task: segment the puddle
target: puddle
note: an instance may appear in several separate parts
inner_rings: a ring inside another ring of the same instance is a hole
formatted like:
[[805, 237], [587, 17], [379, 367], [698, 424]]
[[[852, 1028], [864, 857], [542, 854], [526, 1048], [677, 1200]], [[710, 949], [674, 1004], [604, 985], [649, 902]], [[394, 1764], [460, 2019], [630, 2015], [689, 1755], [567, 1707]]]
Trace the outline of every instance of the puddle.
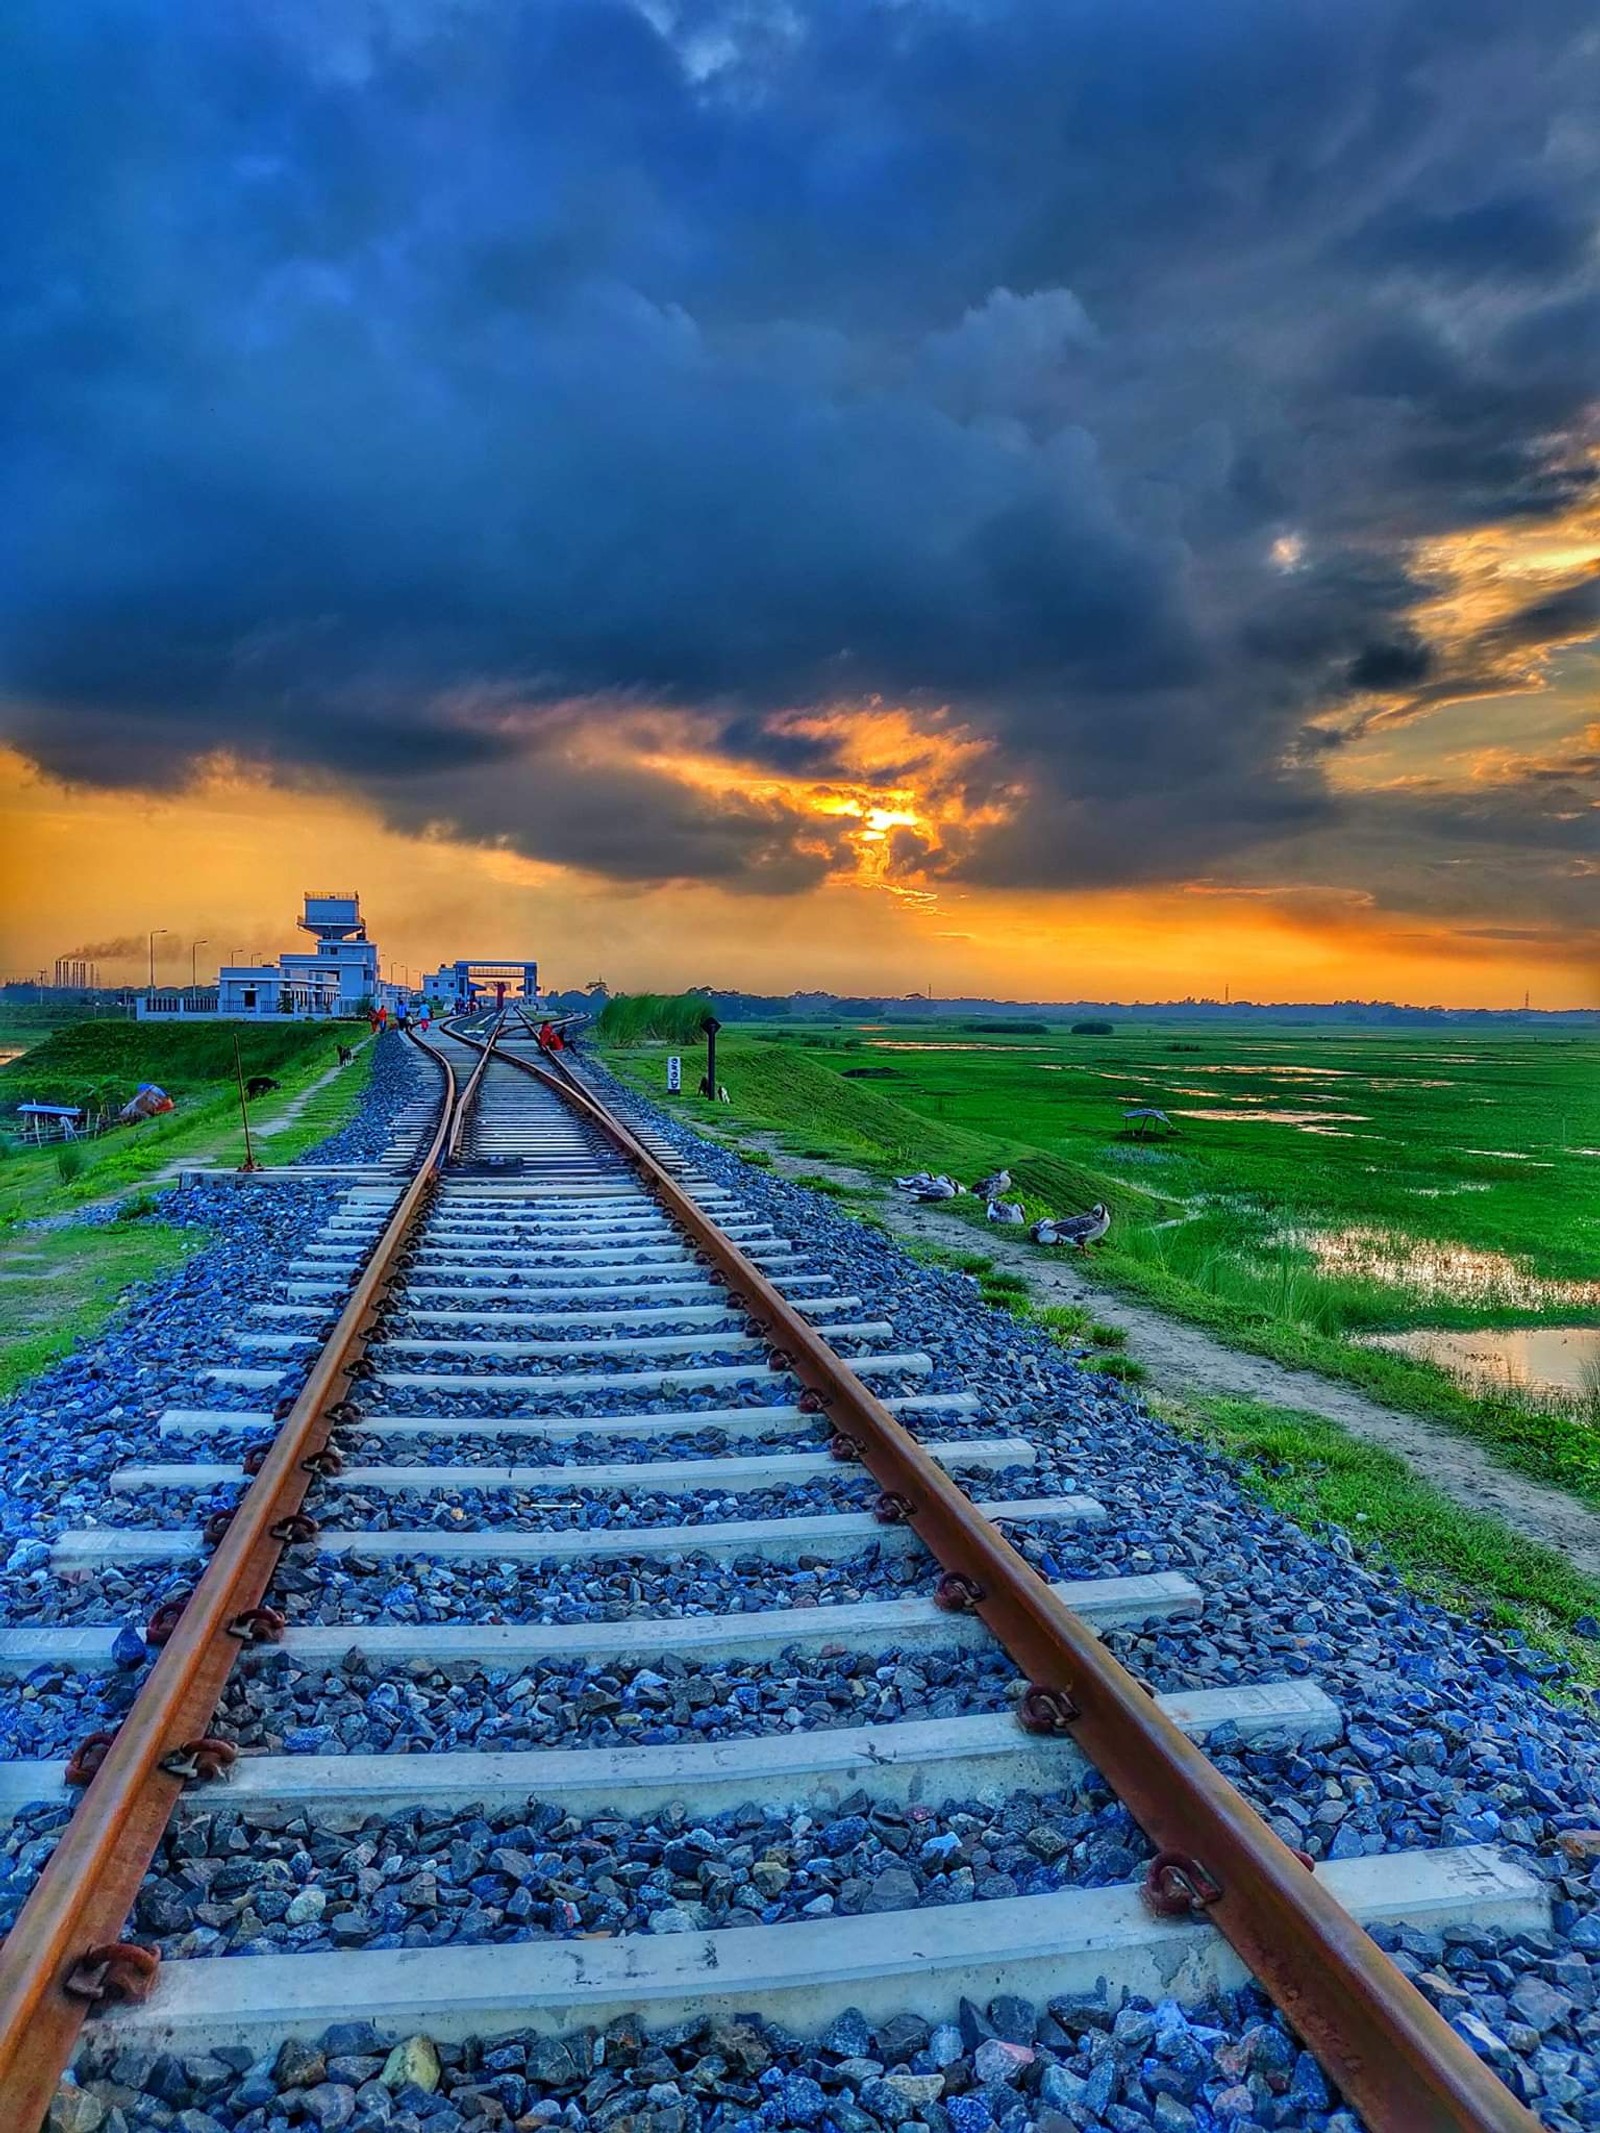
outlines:
[[1240, 1123], [1270, 1122], [1287, 1124], [1306, 1130], [1324, 1129], [1336, 1122], [1368, 1123], [1368, 1114], [1362, 1114], [1271, 1108], [1236, 1109], [1232, 1108], [1178, 1108], [1175, 1115], [1204, 1120]]
[[1433, 1198], [1458, 1195], [1463, 1193], [1486, 1192], [1495, 1189], [1490, 1183], [1481, 1181], [1463, 1181], [1444, 1187], [1411, 1186], [1403, 1189], [1414, 1196]]
[[1223, 1074], [1252, 1076], [1260, 1078], [1284, 1078], [1322, 1080], [1333, 1078], [1360, 1078], [1353, 1071], [1306, 1065], [1256, 1065], [1229, 1064], [1223, 1065], [1195, 1066], [1187, 1070], [1199, 1074]]
[[972, 1041], [925, 1041], [890, 1039], [873, 1039], [870, 1048], [902, 1052], [929, 1053], [993, 1052], [1002, 1047], [1008, 1054], [1045, 1051], [1054, 1048], [1045, 1044], [1009, 1044], [999, 1048], [995, 1044]]
[[0, 1045], [0, 1066], [8, 1064], [23, 1055], [24, 1047]]
[[1365, 1337], [1361, 1344], [1396, 1351], [1439, 1365], [1463, 1381], [1483, 1386], [1512, 1385], [1575, 1392], [1587, 1392], [1600, 1377], [1600, 1327], [1538, 1327], [1468, 1331], [1421, 1329]]
[[1456, 1082], [1445, 1079], [1403, 1078], [1377, 1077], [1368, 1077], [1368, 1085], [1375, 1091], [1404, 1091], [1416, 1089], [1438, 1089], [1456, 1086]]
[[1282, 1241], [1310, 1253], [1320, 1273], [1364, 1279], [1452, 1302], [1518, 1309], [1600, 1306], [1600, 1281], [1556, 1280], [1535, 1276], [1508, 1254], [1442, 1241], [1411, 1238], [1394, 1231], [1356, 1226], [1334, 1231], [1285, 1231]]
[[1520, 1151], [1490, 1150], [1473, 1148], [1467, 1148], [1460, 1151], [1466, 1154], [1496, 1159], [1529, 1163], [1536, 1167], [1555, 1167], [1551, 1162], [1533, 1158], [1530, 1154]]

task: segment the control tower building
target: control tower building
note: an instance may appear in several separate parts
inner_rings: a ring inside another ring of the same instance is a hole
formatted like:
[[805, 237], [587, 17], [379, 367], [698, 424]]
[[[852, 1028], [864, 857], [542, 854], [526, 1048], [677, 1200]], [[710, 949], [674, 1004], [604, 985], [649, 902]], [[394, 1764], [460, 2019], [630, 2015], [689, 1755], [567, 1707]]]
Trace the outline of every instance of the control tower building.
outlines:
[[377, 1001], [385, 995], [379, 976], [380, 964], [378, 947], [368, 939], [356, 893], [306, 892], [298, 927], [312, 936], [317, 944], [313, 952], [286, 952], [280, 959], [280, 970], [286, 984], [301, 980], [320, 990], [331, 990], [330, 980], [337, 979], [335, 1013], [354, 1013], [362, 1002]]

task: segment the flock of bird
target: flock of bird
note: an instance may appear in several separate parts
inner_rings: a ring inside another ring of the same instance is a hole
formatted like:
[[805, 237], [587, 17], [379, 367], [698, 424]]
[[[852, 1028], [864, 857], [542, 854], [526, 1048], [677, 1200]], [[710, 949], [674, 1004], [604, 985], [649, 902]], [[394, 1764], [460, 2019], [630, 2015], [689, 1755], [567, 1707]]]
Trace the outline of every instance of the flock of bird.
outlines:
[[[1013, 1183], [1009, 1170], [1002, 1168], [980, 1179], [967, 1189], [947, 1174], [932, 1174], [925, 1170], [894, 1180], [897, 1189], [921, 1203], [938, 1203], [971, 1194], [984, 1200], [987, 1220], [998, 1225], [1022, 1227], [1027, 1221], [1022, 1203], [1002, 1197]], [[1041, 1218], [1029, 1227], [1030, 1240], [1045, 1247], [1066, 1244], [1082, 1249], [1106, 1236], [1110, 1226], [1110, 1209], [1099, 1201], [1085, 1214]]]

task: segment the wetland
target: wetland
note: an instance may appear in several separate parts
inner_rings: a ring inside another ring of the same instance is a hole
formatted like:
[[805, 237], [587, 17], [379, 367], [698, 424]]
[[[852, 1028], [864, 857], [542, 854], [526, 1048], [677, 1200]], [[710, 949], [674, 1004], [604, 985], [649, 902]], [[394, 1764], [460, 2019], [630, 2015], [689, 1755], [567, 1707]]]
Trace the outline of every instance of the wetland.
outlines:
[[[949, 1023], [748, 1024], [723, 1029], [718, 1068], [732, 1095], [732, 1119], [685, 1095], [679, 1103], [715, 1126], [770, 1134], [791, 1154], [846, 1163], [878, 1180], [921, 1166], [967, 1181], [1005, 1162], [1029, 1217], [1111, 1204], [1113, 1229], [1085, 1270], [1091, 1279], [1202, 1327], [1232, 1346], [1356, 1385], [1373, 1398], [1465, 1431], [1511, 1467], [1600, 1503], [1600, 1168], [1600, 1035], [1540, 1028], [1439, 1033], [1334, 1027], [1118, 1024], [1109, 1034], [975, 1028]], [[611, 1064], [659, 1099], [663, 1064], [648, 1042], [606, 1054]], [[967, 1199], [949, 1205], [982, 1236], [983, 1207]]]

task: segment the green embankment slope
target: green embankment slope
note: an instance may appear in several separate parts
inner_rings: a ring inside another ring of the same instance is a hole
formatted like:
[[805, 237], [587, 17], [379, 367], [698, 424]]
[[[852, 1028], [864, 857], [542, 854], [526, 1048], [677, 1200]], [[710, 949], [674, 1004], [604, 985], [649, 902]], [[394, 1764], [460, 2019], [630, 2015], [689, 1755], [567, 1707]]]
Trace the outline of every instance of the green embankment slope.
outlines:
[[[314, 1086], [336, 1066], [336, 1044], [360, 1041], [356, 1025], [186, 1026], [102, 1021], [63, 1028], [0, 1072], [0, 1135], [22, 1099], [93, 1104], [127, 1098], [141, 1079], [156, 1082], [175, 1098], [174, 1111], [83, 1143], [37, 1148], [0, 1138], [0, 1395], [12, 1391], [105, 1326], [138, 1286], [169, 1271], [206, 1240], [161, 1221], [159, 1174], [179, 1164], [237, 1164], [244, 1153], [232, 1045], [237, 1030], [245, 1073], [270, 1075], [280, 1088], [249, 1106], [258, 1155], [274, 1164], [288, 1163], [344, 1124], [353, 1113], [369, 1080], [375, 1046], [366, 1045], [322, 1087]], [[131, 1192], [139, 1195], [114, 1222], [89, 1225], [70, 1220], [75, 1210]]]
[[[1035, 1212], [1076, 1211], [1103, 1200], [1117, 1212], [1166, 1206], [1160, 1195], [1147, 1195], [1100, 1170], [1041, 1149], [1019, 1151], [1017, 1141], [1002, 1131], [983, 1131], [911, 1110], [873, 1080], [853, 1078], [802, 1046], [726, 1029], [718, 1039], [719, 1074], [737, 1092], [732, 1116], [740, 1127], [778, 1136], [797, 1153], [850, 1161], [881, 1176], [918, 1169], [948, 1173], [964, 1184], [1004, 1163], [1012, 1170], [1014, 1189]], [[664, 1048], [607, 1047], [603, 1055], [612, 1069], [658, 1101], [673, 1102], [665, 1093]], [[730, 1123], [729, 1111], [688, 1092], [675, 1101], [699, 1123], [714, 1128]], [[698, 1083], [698, 1058], [685, 1057], [684, 1083]], [[981, 1221], [982, 1207], [968, 1201], [970, 1212]]]

